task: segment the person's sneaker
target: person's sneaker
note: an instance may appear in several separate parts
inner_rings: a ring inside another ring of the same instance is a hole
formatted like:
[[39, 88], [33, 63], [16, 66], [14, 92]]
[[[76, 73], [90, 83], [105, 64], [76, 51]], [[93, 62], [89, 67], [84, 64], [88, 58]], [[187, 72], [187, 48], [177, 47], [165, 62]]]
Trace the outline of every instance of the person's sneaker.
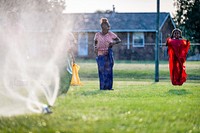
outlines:
[[43, 107], [42, 113], [43, 112], [44, 114], [48, 114], [52, 113], [52, 112], [48, 106], [47, 106]]
[[110, 90], [115, 90], [113, 89], [107, 89]]

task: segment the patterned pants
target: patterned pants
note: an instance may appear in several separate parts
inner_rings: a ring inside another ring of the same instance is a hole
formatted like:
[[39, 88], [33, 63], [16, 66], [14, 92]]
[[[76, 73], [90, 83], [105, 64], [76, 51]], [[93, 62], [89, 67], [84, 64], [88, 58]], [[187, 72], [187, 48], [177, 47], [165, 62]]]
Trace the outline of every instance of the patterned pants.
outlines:
[[113, 57], [113, 53], [111, 47], [108, 51], [108, 55], [101, 55], [97, 57], [96, 58], [97, 63], [98, 67], [98, 71], [100, 84], [100, 90], [111, 90], [113, 85], [113, 64], [114, 66]]

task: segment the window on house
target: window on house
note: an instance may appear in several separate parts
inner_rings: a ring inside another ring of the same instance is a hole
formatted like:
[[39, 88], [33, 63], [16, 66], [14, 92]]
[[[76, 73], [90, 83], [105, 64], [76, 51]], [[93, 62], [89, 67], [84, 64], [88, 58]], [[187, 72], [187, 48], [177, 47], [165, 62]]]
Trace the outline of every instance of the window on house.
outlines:
[[133, 40], [132, 44], [133, 42], [133, 47], [144, 47], [144, 33], [133, 33], [132, 42]]
[[88, 34], [86, 33], [79, 33], [78, 36], [78, 56], [87, 56], [88, 54]]

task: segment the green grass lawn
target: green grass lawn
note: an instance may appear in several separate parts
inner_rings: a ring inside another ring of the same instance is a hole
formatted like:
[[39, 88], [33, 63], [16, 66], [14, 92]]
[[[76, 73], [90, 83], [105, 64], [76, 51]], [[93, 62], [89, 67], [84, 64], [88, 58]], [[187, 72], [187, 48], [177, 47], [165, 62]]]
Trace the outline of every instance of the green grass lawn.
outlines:
[[160, 81], [156, 83], [154, 81], [154, 62], [116, 62], [114, 69], [114, 91], [100, 91], [99, 86], [96, 63], [92, 61], [86, 62], [88, 63], [79, 62], [80, 67], [79, 75], [84, 86], [71, 86], [67, 93], [59, 96], [55, 104], [52, 108], [53, 113], [49, 115], [47, 114], [41, 114], [25, 115], [10, 117], [0, 117], [0, 132], [4, 133], [8, 132], [13, 133], [13, 132], [26, 133], [199, 133], [200, 131], [200, 62], [187, 62], [187, 68], [188, 78], [187, 82], [182, 85], [184, 86], [172, 86], [169, 79], [169, 71], [167, 62], [160, 62]]

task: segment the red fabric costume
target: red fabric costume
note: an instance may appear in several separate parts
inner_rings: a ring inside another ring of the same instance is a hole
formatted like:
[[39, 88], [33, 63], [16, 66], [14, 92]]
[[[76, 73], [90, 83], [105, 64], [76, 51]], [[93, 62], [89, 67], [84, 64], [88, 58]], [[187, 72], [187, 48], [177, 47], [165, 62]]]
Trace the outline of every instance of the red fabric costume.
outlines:
[[186, 81], [187, 75], [185, 69], [186, 68], [185, 66], [186, 56], [188, 52], [190, 46], [190, 42], [188, 40], [180, 39], [174, 39], [168, 38], [167, 40], [168, 52], [169, 58], [169, 62], [170, 78], [173, 85], [181, 85]]

